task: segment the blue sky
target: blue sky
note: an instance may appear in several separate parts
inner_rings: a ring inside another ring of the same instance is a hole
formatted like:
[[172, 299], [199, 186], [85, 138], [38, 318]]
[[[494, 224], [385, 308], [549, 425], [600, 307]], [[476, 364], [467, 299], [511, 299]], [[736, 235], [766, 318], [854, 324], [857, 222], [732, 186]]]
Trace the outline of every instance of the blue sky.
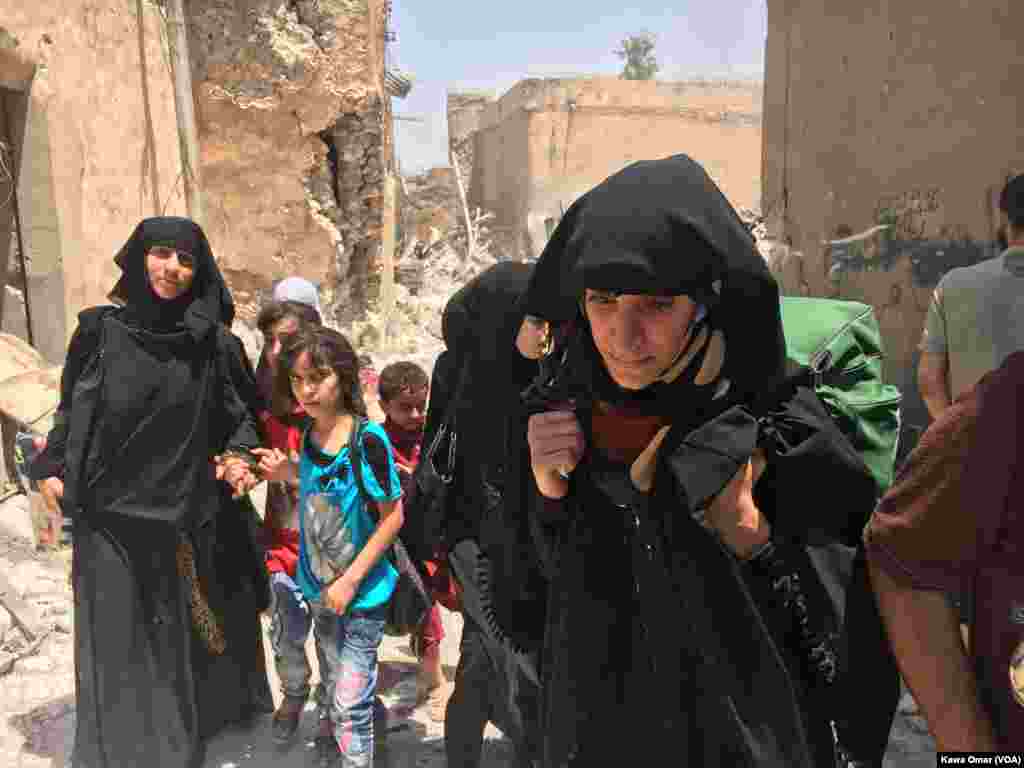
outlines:
[[389, 62], [415, 75], [415, 85], [408, 98], [393, 100], [395, 114], [422, 117], [426, 123], [396, 122], [396, 145], [402, 170], [408, 174], [447, 163], [446, 94], [449, 89], [484, 89], [502, 93], [522, 78], [620, 73], [622, 64], [613, 52], [624, 37], [649, 30], [657, 35], [656, 53], [661, 67], [659, 79], [706, 77], [758, 78], [762, 77], [766, 28], [766, 0], [677, 0], [672, 10], [664, 10], [664, 3], [635, 2], [627, 6], [607, 0], [579, 0], [569, 3], [552, 0], [513, 0], [506, 2], [455, 0], [394, 0], [392, 27], [398, 39], [389, 45]]

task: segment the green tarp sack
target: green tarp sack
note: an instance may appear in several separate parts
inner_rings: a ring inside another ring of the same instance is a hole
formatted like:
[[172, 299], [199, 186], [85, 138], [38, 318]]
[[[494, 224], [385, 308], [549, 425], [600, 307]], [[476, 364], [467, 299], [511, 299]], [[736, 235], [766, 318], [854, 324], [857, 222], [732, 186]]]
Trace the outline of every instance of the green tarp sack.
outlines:
[[897, 388], [882, 381], [883, 348], [880, 330], [872, 307], [862, 303], [821, 298], [781, 297], [781, 312], [790, 374], [809, 371], [816, 392], [836, 424], [851, 442], [874, 477], [881, 495], [893, 482], [900, 431], [900, 409], [902, 395]]

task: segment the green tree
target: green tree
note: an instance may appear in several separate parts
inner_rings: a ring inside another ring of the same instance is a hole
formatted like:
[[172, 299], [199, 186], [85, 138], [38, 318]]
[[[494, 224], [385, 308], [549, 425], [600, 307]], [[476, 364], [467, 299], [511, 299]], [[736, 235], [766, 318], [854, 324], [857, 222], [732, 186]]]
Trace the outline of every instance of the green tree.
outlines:
[[621, 78], [629, 80], [650, 80], [654, 78], [659, 69], [654, 50], [656, 40], [654, 35], [650, 33], [644, 33], [628, 37], [622, 41], [622, 47], [614, 52], [625, 62]]

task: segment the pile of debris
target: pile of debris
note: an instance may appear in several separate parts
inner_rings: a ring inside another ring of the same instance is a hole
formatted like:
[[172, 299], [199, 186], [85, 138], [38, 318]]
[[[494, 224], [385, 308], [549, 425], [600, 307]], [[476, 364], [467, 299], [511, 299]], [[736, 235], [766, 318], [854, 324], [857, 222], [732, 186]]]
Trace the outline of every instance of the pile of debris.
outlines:
[[394, 305], [386, 317], [383, 311], [370, 311], [365, 320], [352, 328], [352, 338], [361, 354], [369, 355], [378, 371], [388, 364], [400, 360], [412, 360], [430, 372], [437, 356], [444, 348], [441, 327], [443, 309], [449, 298], [471, 279], [499, 260], [490, 252], [487, 237], [481, 238], [482, 229], [477, 231], [477, 246], [467, 258], [465, 229], [457, 226], [447, 237], [425, 247], [415, 240], [395, 266]]
[[458, 179], [453, 168], [439, 168], [403, 180], [401, 255], [395, 261], [392, 301], [382, 301], [368, 311], [366, 317], [352, 324], [348, 332], [359, 353], [369, 356], [377, 370], [396, 360], [413, 360], [430, 373], [437, 356], [444, 348], [441, 330], [441, 316], [448, 299], [473, 277], [499, 261], [509, 257], [501, 229], [493, 228], [494, 214], [477, 210], [470, 212], [460, 191]]
[[[22, 669], [27, 670], [46, 665], [45, 661], [33, 661], [51, 636], [66, 638], [72, 633], [73, 613], [71, 590], [67, 577], [70, 550], [38, 549], [31, 542], [0, 529], [0, 565], [5, 566], [0, 576], [0, 677]], [[12, 499], [0, 505], [0, 512], [13, 515], [20, 499]]]
[[764, 217], [760, 211], [741, 207], [737, 211], [741, 219], [753, 236], [759, 242], [767, 237], [767, 230]]
[[441, 167], [402, 179], [402, 211], [401, 215], [403, 239], [406, 245], [417, 242], [429, 245], [446, 236], [449, 230], [459, 220], [461, 208], [453, 169]]

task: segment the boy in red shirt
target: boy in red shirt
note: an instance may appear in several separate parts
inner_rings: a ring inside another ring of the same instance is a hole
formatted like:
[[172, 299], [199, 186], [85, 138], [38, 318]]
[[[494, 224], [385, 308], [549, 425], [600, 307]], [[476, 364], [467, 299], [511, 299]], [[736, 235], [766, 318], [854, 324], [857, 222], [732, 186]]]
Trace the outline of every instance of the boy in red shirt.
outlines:
[[[379, 403], [385, 415], [384, 428], [391, 443], [403, 490], [408, 498], [413, 473], [419, 461], [429, 390], [429, 378], [424, 370], [414, 363], [405, 361], [386, 366], [381, 372], [378, 381]], [[435, 602], [418, 635], [413, 640], [413, 646], [419, 659], [419, 697], [427, 701], [429, 717], [436, 722], [443, 721], [450, 690], [442, 669], [440, 645], [445, 633], [438, 606]]]

